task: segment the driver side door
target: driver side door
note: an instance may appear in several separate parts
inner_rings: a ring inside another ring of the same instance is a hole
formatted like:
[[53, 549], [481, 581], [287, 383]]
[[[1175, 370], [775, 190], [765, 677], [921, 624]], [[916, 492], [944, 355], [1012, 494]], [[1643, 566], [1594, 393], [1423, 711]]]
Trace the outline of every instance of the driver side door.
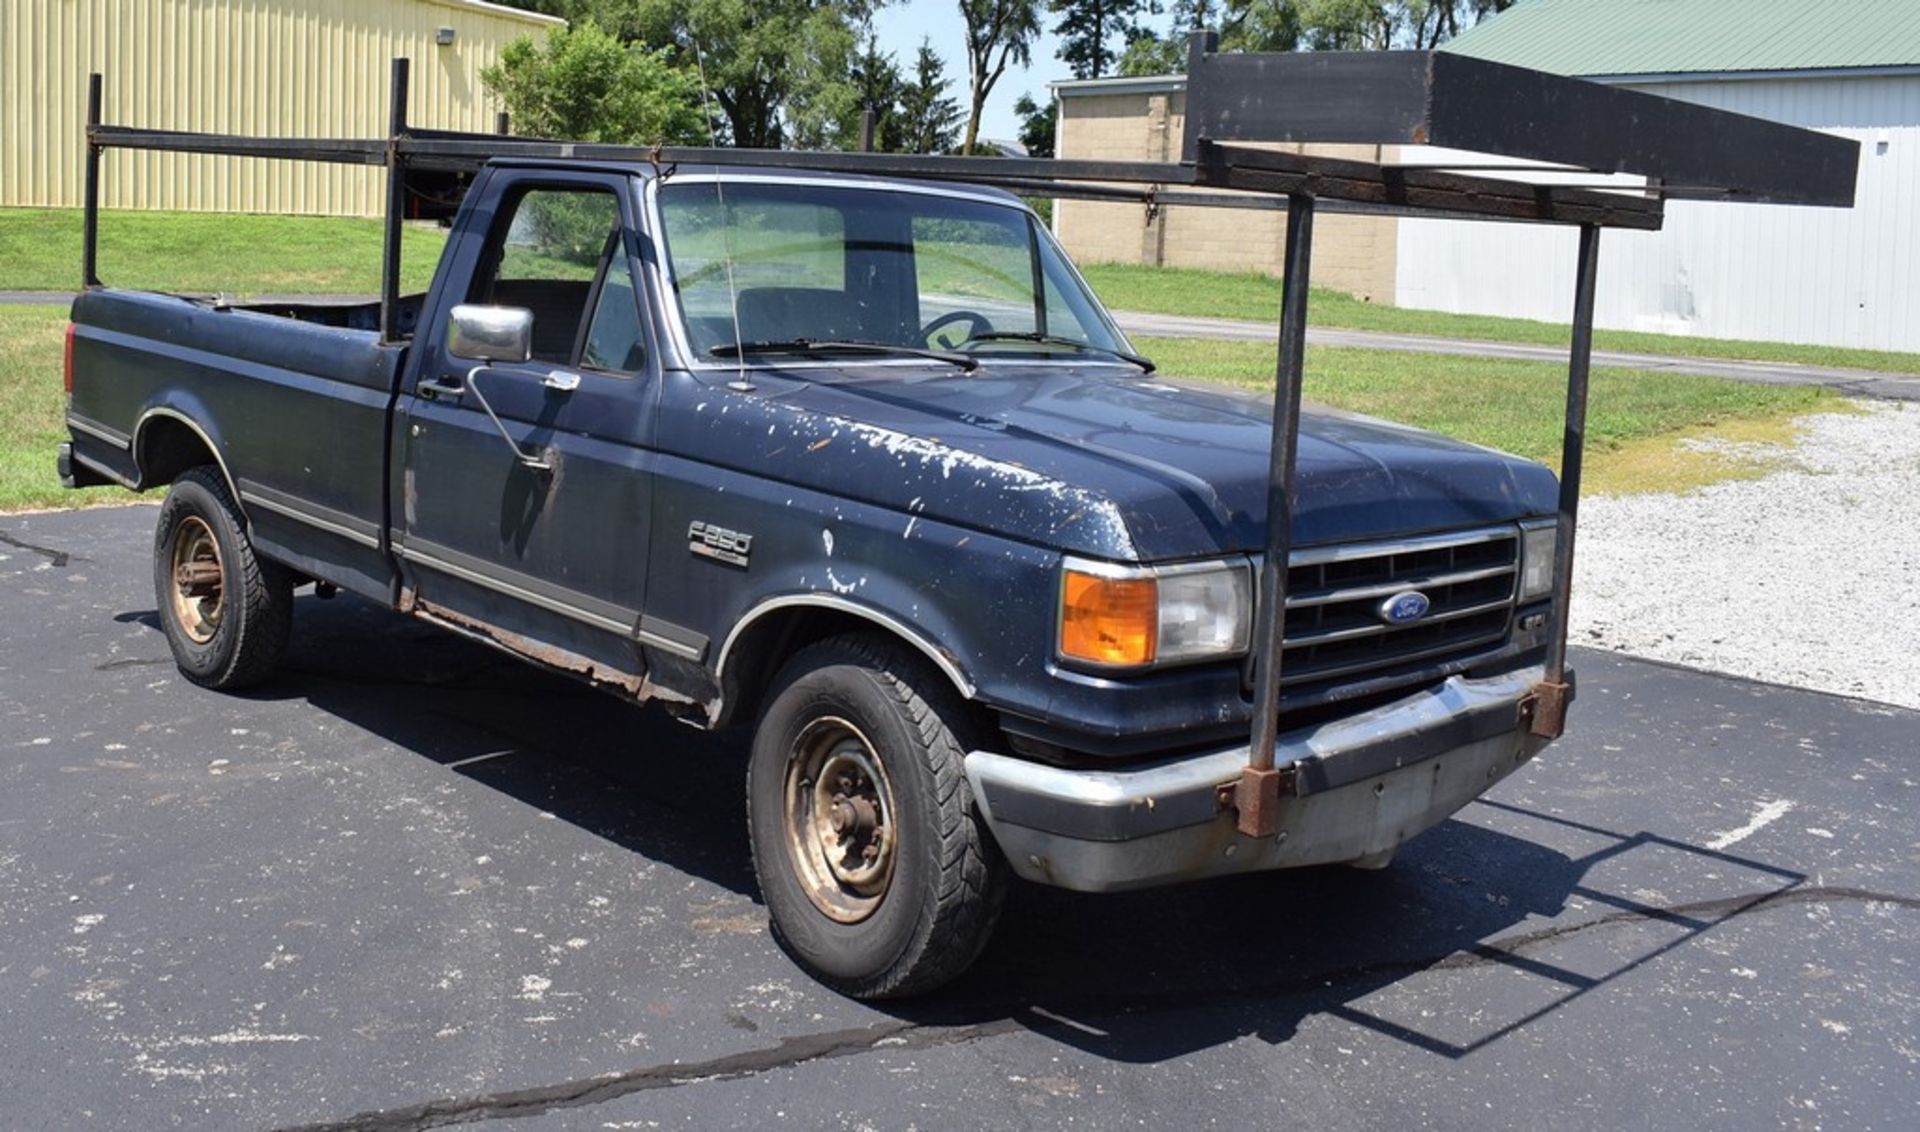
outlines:
[[[403, 566], [403, 604], [553, 664], [637, 692], [646, 669], [640, 640], [655, 456], [650, 446], [653, 403], [659, 386], [657, 353], [639, 295], [638, 249], [629, 182], [623, 176], [503, 170], [492, 173], [493, 221], [466, 234], [442, 270], [471, 281], [463, 294], [447, 294], [418, 345], [423, 354], [405, 398], [402, 483], [395, 543]], [[532, 311], [532, 357], [525, 362], [478, 363], [449, 354], [446, 343], [451, 306], [459, 302]]]

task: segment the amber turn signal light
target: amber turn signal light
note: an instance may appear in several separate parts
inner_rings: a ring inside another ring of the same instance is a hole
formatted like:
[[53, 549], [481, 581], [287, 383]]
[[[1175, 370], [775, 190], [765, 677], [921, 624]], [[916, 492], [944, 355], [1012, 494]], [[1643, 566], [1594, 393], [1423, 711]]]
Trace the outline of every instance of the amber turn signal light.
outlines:
[[1152, 577], [1107, 577], [1070, 569], [1064, 571], [1059, 646], [1061, 656], [1106, 666], [1133, 666], [1153, 663], [1156, 654], [1158, 619], [1157, 583]]

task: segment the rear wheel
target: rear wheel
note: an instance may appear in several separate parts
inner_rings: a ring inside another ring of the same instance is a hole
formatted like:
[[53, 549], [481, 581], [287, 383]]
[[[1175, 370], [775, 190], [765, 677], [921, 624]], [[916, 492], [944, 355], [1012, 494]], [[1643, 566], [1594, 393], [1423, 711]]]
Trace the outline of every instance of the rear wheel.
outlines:
[[259, 558], [248, 541], [243, 520], [222, 476], [210, 466], [184, 472], [172, 485], [160, 511], [155, 540], [154, 565], [156, 598], [162, 625], [179, 669], [191, 682], [216, 689], [236, 689], [257, 683], [271, 673], [285, 649], [290, 630], [293, 578], [284, 568]]
[[778, 940], [815, 978], [860, 998], [898, 997], [928, 991], [960, 975], [977, 957], [996, 921], [1007, 882], [1006, 867], [975, 809], [963, 771], [965, 718], [960, 701], [918, 658], [884, 641], [842, 636], [806, 648], [783, 669], [755, 736], [748, 781], [749, 822], [755, 866]]

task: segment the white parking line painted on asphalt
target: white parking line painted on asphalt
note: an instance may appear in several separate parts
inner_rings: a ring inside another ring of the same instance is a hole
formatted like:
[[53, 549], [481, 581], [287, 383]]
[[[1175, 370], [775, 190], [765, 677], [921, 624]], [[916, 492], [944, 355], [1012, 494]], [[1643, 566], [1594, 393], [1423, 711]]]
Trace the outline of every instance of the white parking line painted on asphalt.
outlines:
[[1791, 800], [1781, 799], [1762, 804], [1746, 824], [1736, 829], [1715, 834], [1705, 843], [1706, 848], [1717, 851], [1723, 850], [1746, 839], [1792, 810], [1796, 803]]

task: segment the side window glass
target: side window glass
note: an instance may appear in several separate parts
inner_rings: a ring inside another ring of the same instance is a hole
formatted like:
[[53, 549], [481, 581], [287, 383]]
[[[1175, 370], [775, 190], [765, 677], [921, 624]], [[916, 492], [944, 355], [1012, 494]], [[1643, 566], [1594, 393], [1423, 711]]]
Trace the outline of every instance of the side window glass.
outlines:
[[533, 189], [520, 196], [508, 214], [497, 221], [491, 269], [483, 272], [470, 293], [471, 301], [529, 309], [533, 314], [533, 356], [538, 360], [554, 364], [570, 363], [602, 258], [617, 243], [619, 220], [617, 200], [607, 190]]
[[591, 317], [581, 362], [584, 367], [611, 373], [633, 374], [644, 365], [644, 346], [636, 293], [629, 260], [616, 241]]
[[1082, 290], [1073, 284], [1067, 267], [1051, 246], [1043, 242], [1037, 247], [1042, 263], [1048, 330], [1050, 334], [1106, 345], [1106, 335], [1094, 333], [1090, 326], [1091, 311], [1086, 307]]

